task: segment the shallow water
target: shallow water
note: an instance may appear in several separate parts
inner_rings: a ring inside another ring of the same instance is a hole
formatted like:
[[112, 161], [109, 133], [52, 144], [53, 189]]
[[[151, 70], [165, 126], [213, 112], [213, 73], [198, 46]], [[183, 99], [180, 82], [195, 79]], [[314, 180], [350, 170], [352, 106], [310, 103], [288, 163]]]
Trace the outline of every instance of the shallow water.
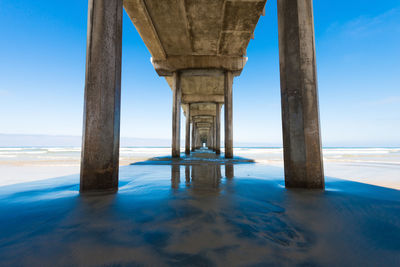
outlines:
[[[328, 176], [397, 189], [400, 189], [400, 148], [323, 148], [325, 173]], [[2, 147], [0, 151], [0, 186], [43, 180], [50, 178], [79, 173], [80, 155], [80, 147], [16, 147], [12, 148]], [[270, 165], [283, 168], [283, 152], [282, 148], [234, 148], [235, 155], [253, 159], [258, 163]], [[170, 148], [164, 147], [122, 147], [120, 150], [120, 165], [122, 166], [137, 162], [141, 162], [151, 157], [161, 157], [170, 153]]]
[[400, 191], [331, 178], [326, 181], [327, 190], [288, 190], [284, 188], [282, 168], [255, 163], [227, 162], [217, 160], [169, 162], [167, 157], [120, 167], [120, 186], [117, 194], [107, 195], [79, 195], [79, 176], [75, 175], [29, 183], [0, 187], [0, 266], [7, 266], [257, 266], [274, 265], [339, 266], [400, 266]]

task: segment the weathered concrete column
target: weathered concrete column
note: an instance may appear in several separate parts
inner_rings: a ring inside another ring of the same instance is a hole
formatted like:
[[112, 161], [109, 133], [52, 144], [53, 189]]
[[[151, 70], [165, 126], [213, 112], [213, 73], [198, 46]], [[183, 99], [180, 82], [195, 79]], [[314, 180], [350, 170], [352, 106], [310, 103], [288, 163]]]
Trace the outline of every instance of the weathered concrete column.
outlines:
[[190, 155], [190, 104], [188, 104], [188, 107], [186, 117], [186, 127], [185, 144], [185, 153], [186, 155]]
[[202, 143], [200, 134], [198, 129], [197, 127], [196, 134], [196, 149], [198, 149], [202, 147]]
[[212, 125], [211, 130], [211, 137], [212, 149], [214, 152], [215, 148], [215, 137], [214, 132], [214, 128]]
[[233, 76], [232, 72], [226, 70], [225, 75], [224, 92], [225, 98], [224, 96], [225, 106], [225, 158], [233, 158], [233, 124], [232, 119], [233, 121], [232, 92], [233, 80]]
[[89, 0], [88, 15], [88, 24], [86, 70], [84, 110], [83, 131], [80, 180], [80, 192], [103, 191], [118, 191], [118, 185], [120, 122], [121, 69], [122, 35], [122, 22], [123, 0]]
[[191, 139], [192, 137], [191, 143], [192, 143], [191, 147], [192, 146], [191, 150], [194, 151], [195, 151], [195, 145], [196, 147], [195, 140], [195, 124], [193, 120], [192, 121], [192, 134]]
[[[216, 117], [213, 117], [213, 151], [216, 152]], [[218, 104], [215, 105], [218, 106]]]
[[214, 138], [213, 131], [213, 127], [211, 127], [210, 130], [209, 136], [210, 150], [214, 150]]
[[180, 73], [178, 72], [174, 72], [173, 77], [173, 100], [172, 123], [172, 157], [180, 157], [180, 129], [181, 111], [180, 113], [181, 105], [181, 84]]
[[285, 183], [287, 187], [314, 188], [324, 188], [324, 179], [320, 133], [317, 86], [315, 44], [312, 0], [278, 0], [278, 17], [281, 85], [282, 118], [285, 174]]
[[198, 145], [198, 131], [197, 126], [194, 122], [194, 129], [193, 127], [194, 131], [194, 150], [196, 150]]
[[220, 154], [221, 153], [220, 148], [220, 142], [221, 144], [220, 137], [220, 131], [221, 133], [220, 126], [220, 113], [221, 107], [219, 103], [216, 104], [216, 109], [215, 126], [215, 142], [216, 140], [215, 146], [215, 150], [216, 154]]

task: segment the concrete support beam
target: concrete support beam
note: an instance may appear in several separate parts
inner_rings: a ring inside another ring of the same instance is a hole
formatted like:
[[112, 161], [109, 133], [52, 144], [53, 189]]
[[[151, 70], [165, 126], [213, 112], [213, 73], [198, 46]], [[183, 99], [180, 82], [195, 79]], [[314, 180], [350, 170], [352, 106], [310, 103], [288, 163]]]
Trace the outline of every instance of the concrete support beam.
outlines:
[[200, 147], [200, 142], [201, 144], [200, 140], [200, 136], [197, 128], [196, 132], [196, 136], [195, 139], [196, 137], [195, 142], [195, 149], [199, 149]]
[[186, 118], [186, 126], [185, 143], [185, 153], [186, 155], [190, 155], [190, 117], [191, 119], [190, 112], [190, 104], [187, 106], [189, 106], [187, 111]]
[[225, 76], [224, 88], [225, 98], [225, 158], [233, 158], [233, 115], [232, 98], [233, 76], [232, 72], [228, 71], [226, 71]]
[[210, 150], [214, 150], [214, 145], [213, 141], [214, 137], [213, 132], [213, 127], [210, 127], [208, 138], [208, 147]]
[[194, 123], [194, 150], [198, 149], [198, 145], [199, 141], [198, 142], [199, 136], [197, 127]]
[[[212, 126], [213, 130], [213, 150], [215, 153], [216, 149], [216, 117], [213, 117], [213, 128]], [[218, 107], [218, 104], [215, 106]]]
[[173, 77], [173, 100], [172, 123], [172, 157], [176, 157], [179, 158], [180, 156], [180, 135], [181, 105], [181, 92], [180, 73], [178, 72], [174, 72]]
[[196, 132], [195, 125], [195, 124], [192, 120], [192, 135], [191, 139], [192, 137], [191, 144], [192, 142], [191, 149], [193, 151], [195, 151], [195, 130]]
[[120, 122], [121, 69], [122, 33], [122, 22], [123, 0], [89, 0], [88, 15], [88, 25], [87, 48], [85, 92], [84, 117], [84, 124], [81, 161], [80, 186], [80, 192], [103, 191], [118, 191], [118, 185]]
[[312, 0], [278, 0], [278, 17], [281, 85], [282, 118], [285, 174], [285, 183], [287, 187], [306, 188], [324, 188], [324, 179], [320, 133], [318, 102], [316, 64]]
[[247, 57], [238, 56], [220, 55], [171, 55], [164, 59], [156, 59], [152, 58], [151, 61], [155, 69], [159, 76], [170, 76], [178, 70], [189, 69], [224, 69], [228, 70], [238, 76], [241, 72], [245, 65], [247, 61]]
[[215, 116], [215, 111], [213, 110], [192, 110], [191, 115], [194, 116]]
[[216, 107], [215, 127], [215, 150], [216, 154], [220, 154], [221, 150], [220, 152], [220, 112], [221, 108], [220, 104], [217, 104]]
[[195, 94], [184, 94], [182, 97], [182, 102], [183, 104], [192, 103], [204, 103], [209, 102], [224, 103], [224, 96], [222, 95], [213, 95]]

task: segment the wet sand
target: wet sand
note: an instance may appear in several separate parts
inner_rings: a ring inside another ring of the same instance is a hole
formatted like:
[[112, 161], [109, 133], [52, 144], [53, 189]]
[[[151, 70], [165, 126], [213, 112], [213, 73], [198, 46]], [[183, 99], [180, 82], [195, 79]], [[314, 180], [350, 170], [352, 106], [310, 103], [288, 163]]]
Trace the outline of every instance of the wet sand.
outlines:
[[326, 191], [286, 190], [283, 185], [282, 169], [261, 164], [238, 161], [232, 164], [217, 160], [203, 162], [199, 160], [180, 163], [163, 158], [120, 167], [120, 191], [115, 195], [78, 195], [79, 176], [75, 175], [35, 182], [0, 187], [0, 266], [7, 266], [298, 266], [400, 266], [400, 191], [327, 177]]

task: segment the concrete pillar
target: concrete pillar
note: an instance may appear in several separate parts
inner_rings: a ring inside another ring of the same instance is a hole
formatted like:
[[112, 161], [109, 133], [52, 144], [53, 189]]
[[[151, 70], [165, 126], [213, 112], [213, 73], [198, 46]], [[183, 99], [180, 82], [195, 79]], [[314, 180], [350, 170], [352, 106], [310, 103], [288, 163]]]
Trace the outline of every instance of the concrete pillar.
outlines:
[[196, 148], [198, 149], [202, 147], [202, 143], [201, 136], [197, 127], [196, 136]]
[[180, 158], [180, 130], [181, 108], [181, 84], [180, 73], [178, 72], [174, 72], [173, 77], [173, 100], [172, 123], [172, 157]]
[[214, 152], [215, 148], [215, 143], [214, 139], [215, 139], [214, 131], [214, 127], [212, 124], [211, 129], [211, 139], [212, 149]]
[[86, 72], [84, 106], [83, 135], [81, 159], [80, 192], [101, 191], [118, 191], [118, 185], [120, 122], [121, 69], [122, 37], [122, 22], [123, 0], [89, 0], [88, 17]]
[[225, 104], [225, 158], [233, 158], [233, 126], [232, 122], [233, 118], [232, 96], [233, 76], [232, 72], [228, 71], [225, 72], [224, 92], [225, 98], [224, 96]]
[[212, 127], [210, 127], [208, 136], [207, 140], [208, 138], [207, 143], [209, 144], [207, 144], [209, 149], [212, 150], [213, 150], [213, 131]]
[[185, 153], [186, 155], [190, 155], [190, 103], [188, 106], [186, 117], [186, 127], [185, 144]]
[[278, 0], [279, 53], [280, 51], [281, 91], [283, 137], [285, 175], [285, 183], [287, 187], [310, 188], [324, 188], [324, 179], [319, 121], [316, 64], [312, 0]]
[[197, 148], [197, 127], [195, 123], [193, 123], [193, 132], [194, 130], [193, 134], [194, 146], [194, 150], [198, 149]]
[[216, 109], [215, 126], [215, 142], [216, 140], [215, 146], [215, 150], [216, 154], [220, 154], [221, 153], [220, 148], [220, 142], [221, 144], [220, 137], [220, 113], [221, 107], [219, 103], [217, 103], [216, 105]]
[[192, 120], [192, 124], [191, 122], [192, 126], [192, 134], [191, 139], [192, 137], [191, 143], [192, 143], [191, 147], [192, 146], [191, 150], [194, 151], [195, 151], [195, 125], [193, 121], [193, 118]]
[[210, 135], [211, 149], [214, 150], [214, 129], [212, 126], [210, 130]]
[[[213, 117], [213, 151], [216, 152], [216, 117]], [[217, 105], [218, 107], [218, 104]]]

